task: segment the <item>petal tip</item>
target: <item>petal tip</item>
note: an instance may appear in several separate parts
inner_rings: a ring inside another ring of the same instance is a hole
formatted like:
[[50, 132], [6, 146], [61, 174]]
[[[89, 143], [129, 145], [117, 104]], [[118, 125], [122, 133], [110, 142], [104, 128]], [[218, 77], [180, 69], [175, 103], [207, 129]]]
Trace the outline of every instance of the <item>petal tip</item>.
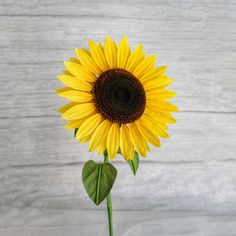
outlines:
[[58, 94], [60, 93], [61, 89], [62, 88], [54, 90], [55, 93]]

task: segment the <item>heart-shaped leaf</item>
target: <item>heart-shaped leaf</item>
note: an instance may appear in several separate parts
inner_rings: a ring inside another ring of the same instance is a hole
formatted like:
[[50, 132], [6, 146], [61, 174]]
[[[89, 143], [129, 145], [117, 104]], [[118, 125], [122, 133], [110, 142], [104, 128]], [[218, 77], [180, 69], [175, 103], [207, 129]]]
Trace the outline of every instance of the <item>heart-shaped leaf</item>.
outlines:
[[117, 175], [117, 171], [115, 167], [112, 164], [108, 163], [102, 163], [98, 164], [91, 160], [90, 160], [85, 163], [82, 173], [82, 178], [85, 190], [89, 196], [93, 201], [96, 205], [99, 205], [107, 196], [112, 188], [113, 185], [115, 181]]

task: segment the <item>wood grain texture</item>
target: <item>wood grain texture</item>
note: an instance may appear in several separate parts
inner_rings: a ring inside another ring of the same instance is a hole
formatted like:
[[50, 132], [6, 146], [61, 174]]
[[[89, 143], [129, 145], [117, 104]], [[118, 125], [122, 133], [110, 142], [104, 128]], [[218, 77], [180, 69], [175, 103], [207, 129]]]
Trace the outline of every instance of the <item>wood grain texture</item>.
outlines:
[[119, 156], [114, 163], [118, 170], [118, 178], [112, 190], [114, 210], [115, 231], [117, 236], [158, 236], [182, 235], [191, 236], [236, 236], [236, 226], [236, 56], [236, 2], [232, 0], [223, 1], [149, 0], [126, 1], [90, 0], [47, 0], [0, 0], [0, 67], [1, 73], [0, 92], [0, 235], [7, 236], [42, 236], [107, 235], [107, 217], [104, 203], [97, 208], [88, 198], [81, 183], [81, 173], [83, 164], [87, 159], [102, 160], [94, 153], [87, 153], [87, 145], [79, 145], [73, 138], [73, 133], [62, 129], [65, 122], [60, 119], [56, 110], [66, 101], [53, 94], [54, 89], [62, 86], [55, 78], [63, 68], [63, 61], [74, 56], [74, 47], [86, 47], [86, 39], [104, 40], [105, 35], [109, 34], [117, 41], [126, 33], [133, 48], [140, 40], [148, 54], [157, 53], [159, 65], [169, 65], [168, 75], [175, 78], [175, 83], [170, 87], [177, 92], [177, 98], [173, 101], [182, 109], [176, 116], [177, 124], [169, 128], [171, 139], [162, 140], [162, 149], [153, 148], [147, 159], [141, 160], [140, 169], [137, 176], [133, 177], [128, 165]]

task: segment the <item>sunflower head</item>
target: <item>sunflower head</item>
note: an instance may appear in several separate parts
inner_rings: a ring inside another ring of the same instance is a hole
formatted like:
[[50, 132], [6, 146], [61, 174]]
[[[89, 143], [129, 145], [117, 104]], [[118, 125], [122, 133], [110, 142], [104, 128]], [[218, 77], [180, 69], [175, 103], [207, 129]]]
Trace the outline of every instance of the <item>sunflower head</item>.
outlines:
[[114, 159], [119, 149], [126, 160], [133, 159], [135, 150], [140, 154], [145, 157], [147, 151], [150, 151], [149, 144], [160, 147], [160, 137], [164, 138], [168, 138], [167, 127], [167, 123], [175, 123], [175, 119], [169, 113], [178, 111], [177, 107], [167, 101], [176, 95], [165, 88], [174, 80], [165, 75], [166, 66], [155, 67], [156, 55], [146, 56], [140, 43], [132, 52], [127, 40], [124, 36], [118, 45], [107, 35], [104, 45], [100, 43], [96, 44], [92, 39], [88, 41], [89, 49], [75, 49], [77, 58], [71, 58], [69, 62], [65, 62], [66, 70], [57, 78], [67, 86], [56, 91], [59, 95], [71, 101], [59, 109], [62, 114], [62, 118], [68, 121], [65, 128], [70, 129], [77, 129], [76, 138], [82, 143], [89, 141], [89, 151], [97, 150], [99, 155], [106, 149], [110, 158]]

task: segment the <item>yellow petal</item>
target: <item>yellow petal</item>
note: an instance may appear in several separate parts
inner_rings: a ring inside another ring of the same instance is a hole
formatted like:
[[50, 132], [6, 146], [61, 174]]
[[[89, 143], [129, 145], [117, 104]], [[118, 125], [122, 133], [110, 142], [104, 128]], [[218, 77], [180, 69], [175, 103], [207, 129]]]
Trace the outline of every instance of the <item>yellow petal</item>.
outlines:
[[158, 87], [156, 88], [163, 88], [167, 86], [173, 82], [175, 80], [172, 78], [168, 77], [164, 75], [157, 77], [156, 81], [157, 80]]
[[152, 121], [156, 123], [158, 126], [160, 125], [162, 129], [167, 130], [168, 128], [166, 124], [167, 123], [176, 123], [176, 121], [171, 115], [168, 111], [162, 110], [158, 108], [157, 109], [153, 108], [153, 106], [151, 107], [148, 105], [147, 104], [143, 115], [145, 115], [151, 117]]
[[98, 155], [100, 155], [105, 151], [106, 147], [106, 139], [105, 139], [98, 145], [97, 150]]
[[126, 160], [133, 160], [134, 156], [134, 147], [132, 142], [130, 136], [129, 130], [126, 124], [122, 124], [120, 128], [120, 146], [121, 152], [123, 156]]
[[78, 91], [70, 88], [61, 88], [63, 89], [58, 89], [57, 88], [56, 93], [63, 97], [72, 101], [79, 102], [88, 102], [93, 100], [93, 95], [91, 93], [82, 91]]
[[144, 138], [153, 145], [159, 147], [160, 147], [160, 141], [158, 137], [152, 130], [148, 128], [148, 126], [139, 119], [139, 120], [136, 121], [136, 123], [138, 127], [139, 130]]
[[151, 101], [146, 103], [146, 107], [148, 107], [154, 111], [157, 112], [161, 111], [159, 110], [170, 112], [177, 112], [179, 111], [178, 107], [170, 103], [164, 101], [158, 100], [160, 101]]
[[74, 49], [76, 50], [76, 54], [80, 60], [81, 64], [89, 71], [96, 75], [100, 74], [101, 72], [100, 68], [98, 67], [93, 59], [89, 53], [84, 49]]
[[101, 143], [107, 138], [107, 134], [111, 124], [111, 122], [107, 120], [104, 120], [96, 129], [93, 133], [93, 134], [91, 138], [89, 147], [89, 151], [92, 151]]
[[137, 127], [135, 123], [130, 123], [129, 125], [129, 129], [132, 142], [133, 142], [134, 146], [140, 154], [144, 157], [146, 156], [146, 146], [144, 140], [143, 142], [143, 138]]
[[166, 77], [167, 76], [163, 77], [165, 76], [161, 77], [160, 77], [157, 79], [151, 80], [143, 84], [143, 86], [146, 92], [153, 92], [151, 91], [156, 92], [158, 90], [160, 90], [166, 87], [171, 84], [174, 80], [174, 79]]
[[158, 121], [159, 122], [156, 122], [158, 127], [161, 128], [161, 129], [166, 131], [167, 129], [168, 131], [168, 126], [163, 123], [162, 123]]
[[127, 157], [129, 160], [133, 160], [134, 158], [134, 147], [133, 143], [130, 143], [130, 148], [128, 150]]
[[62, 73], [65, 75], [74, 76], [67, 70], [62, 70]]
[[69, 103], [68, 103], [64, 105], [60, 108], [58, 110], [59, 113], [63, 113], [73, 106], [79, 103], [74, 102], [71, 102]]
[[169, 134], [163, 129], [159, 126], [157, 129], [157, 133], [160, 137], [165, 138], [169, 138]]
[[146, 151], [150, 152], [150, 149], [148, 144], [146, 140], [147, 139], [143, 139], [144, 144]]
[[151, 91], [146, 93], [146, 99], [149, 100], [158, 100], [156, 99], [163, 100], [167, 100], [176, 96], [175, 92], [168, 90], [154, 90], [156, 91]]
[[93, 134], [90, 134], [84, 137], [79, 140], [79, 143], [82, 144], [90, 140], [92, 135]]
[[167, 112], [159, 111], [161, 112], [156, 113], [156, 120], [157, 118], [160, 122], [173, 124], [176, 123], [175, 117], [174, 119], [173, 116]]
[[85, 118], [81, 118], [83, 119], [73, 120], [69, 121], [66, 125], [65, 128], [68, 129], [72, 129], [79, 128], [82, 123], [84, 122]]
[[103, 52], [100, 47], [96, 44], [95, 43], [93, 40], [89, 40], [88, 43], [90, 48], [90, 52], [93, 59], [97, 65], [100, 69], [100, 70], [104, 72], [105, 71], [108, 69], [108, 65], [107, 65], [105, 57]]
[[[101, 43], [100, 41], [98, 45], [99, 47], [103, 53], [104, 54], [104, 49]], [[104, 55], [104, 56], [105, 56], [106, 55]]]
[[126, 65], [125, 64], [125, 69], [128, 71], [132, 73], [136, 67], [139, 62], [144, 59], [145, 55], [145, 54], [142, 50], [142, 44], [139, 44], [133, 52], [131, 53]]
[[116, 55], [116, 64], [117, 62], [117, 46], [115, 41], [112, 41], [113, 45], [114, 49], [115, 47]]
[[70, 58], [70, 61], [81, 65], [80, 61], [78, 59], [74, 58]]
[[58, 79], [63, 83], [69, 87], [70, 87], [77, 90], [86, 91], [92, 91], [93, 88], [91, 84], [80, 78], [72, 76], [64, 75], [60, 75], [62, 76], [57, 76]]
[[80, 139], [92, 133], [102, 121], [103, 119], [100, 113], [98, 113], [90, 117], [84, 121], [77, 133], [76, 136], [77, 139]]
[[136, 78], [141, 78], [144, 74], [148, 72], [153, 68], [156, 61], [156, 55], [151, 55], [153, 56], [150, 56], [142, 60], [136, 67], [133, 73]]
[[144, 83], [150, 80], [152, 80], [158, 77], [163, 75], [166, 71], [167, 70], [167, 66], [159, 66], [161, 67], [154, 68], [147, 73], [146, 73], [140, 78], [140, 82], [141, 81]]
[[146, 126], [156, 134], [161, 137], [166, 138], [170, 137], [169, 136], [167, 132], [158, 124], [160, 123], [155, 122], [154, 117], [152, 116], [148, 116], [150, 115], [143, 114], [141, 118], [140, 119], [145, 125], [146, 123]]
[[135, 149], [134, 151], [134, 146], [132, 142], [130, 145], [129, 153], [128, 153], [126, 158], [128, 159], [126, 160], [133, 160], [134, 158], [134, 153]]
[[122, 68], [124, 69], [130, 54], [130, 49], [127, 38], [125, 35], [120, 42], [117, 50], [117, 66], [118, 68]]
[[108, 132], [106, 144], [109, 158], [112, 159], [114, 159], [118, 151], [119, 145], [119, 141], [120, 131], [119, 124], [117, 123], [113, 123], [110, 128]]
[[154, 133], [156, 133], [156, 125], [154, 121], [146, 114], [143, 114], [140, 118], [141, 121], [145, 124], [147, 124], [145, 125], [149, 128], [147, 129], [153, 130]]
[[108, 65], [110, 69], [115, 68], [116, 66], [117, 53], [115, 44], [112, 41], [110, 37], [111, 36], [107, 36], [105, 41], [104, 50], [105, 57]]
[[73, 120], [80, 119], [89, 115], [95, 114], [96, 112], [96, 108], [94, 104], [95, 103], [83, 103], [74, 106], [67, 110], [62, 116], [63, 119], [68, 120]]
[[64, 62], [64, 63], [66, 67], [72, 75], [73, 75], [89, 82], [94, 82], [96, 81], [96, 77], [91, 73], [83, 66], [79, 64], [72, 62]]

